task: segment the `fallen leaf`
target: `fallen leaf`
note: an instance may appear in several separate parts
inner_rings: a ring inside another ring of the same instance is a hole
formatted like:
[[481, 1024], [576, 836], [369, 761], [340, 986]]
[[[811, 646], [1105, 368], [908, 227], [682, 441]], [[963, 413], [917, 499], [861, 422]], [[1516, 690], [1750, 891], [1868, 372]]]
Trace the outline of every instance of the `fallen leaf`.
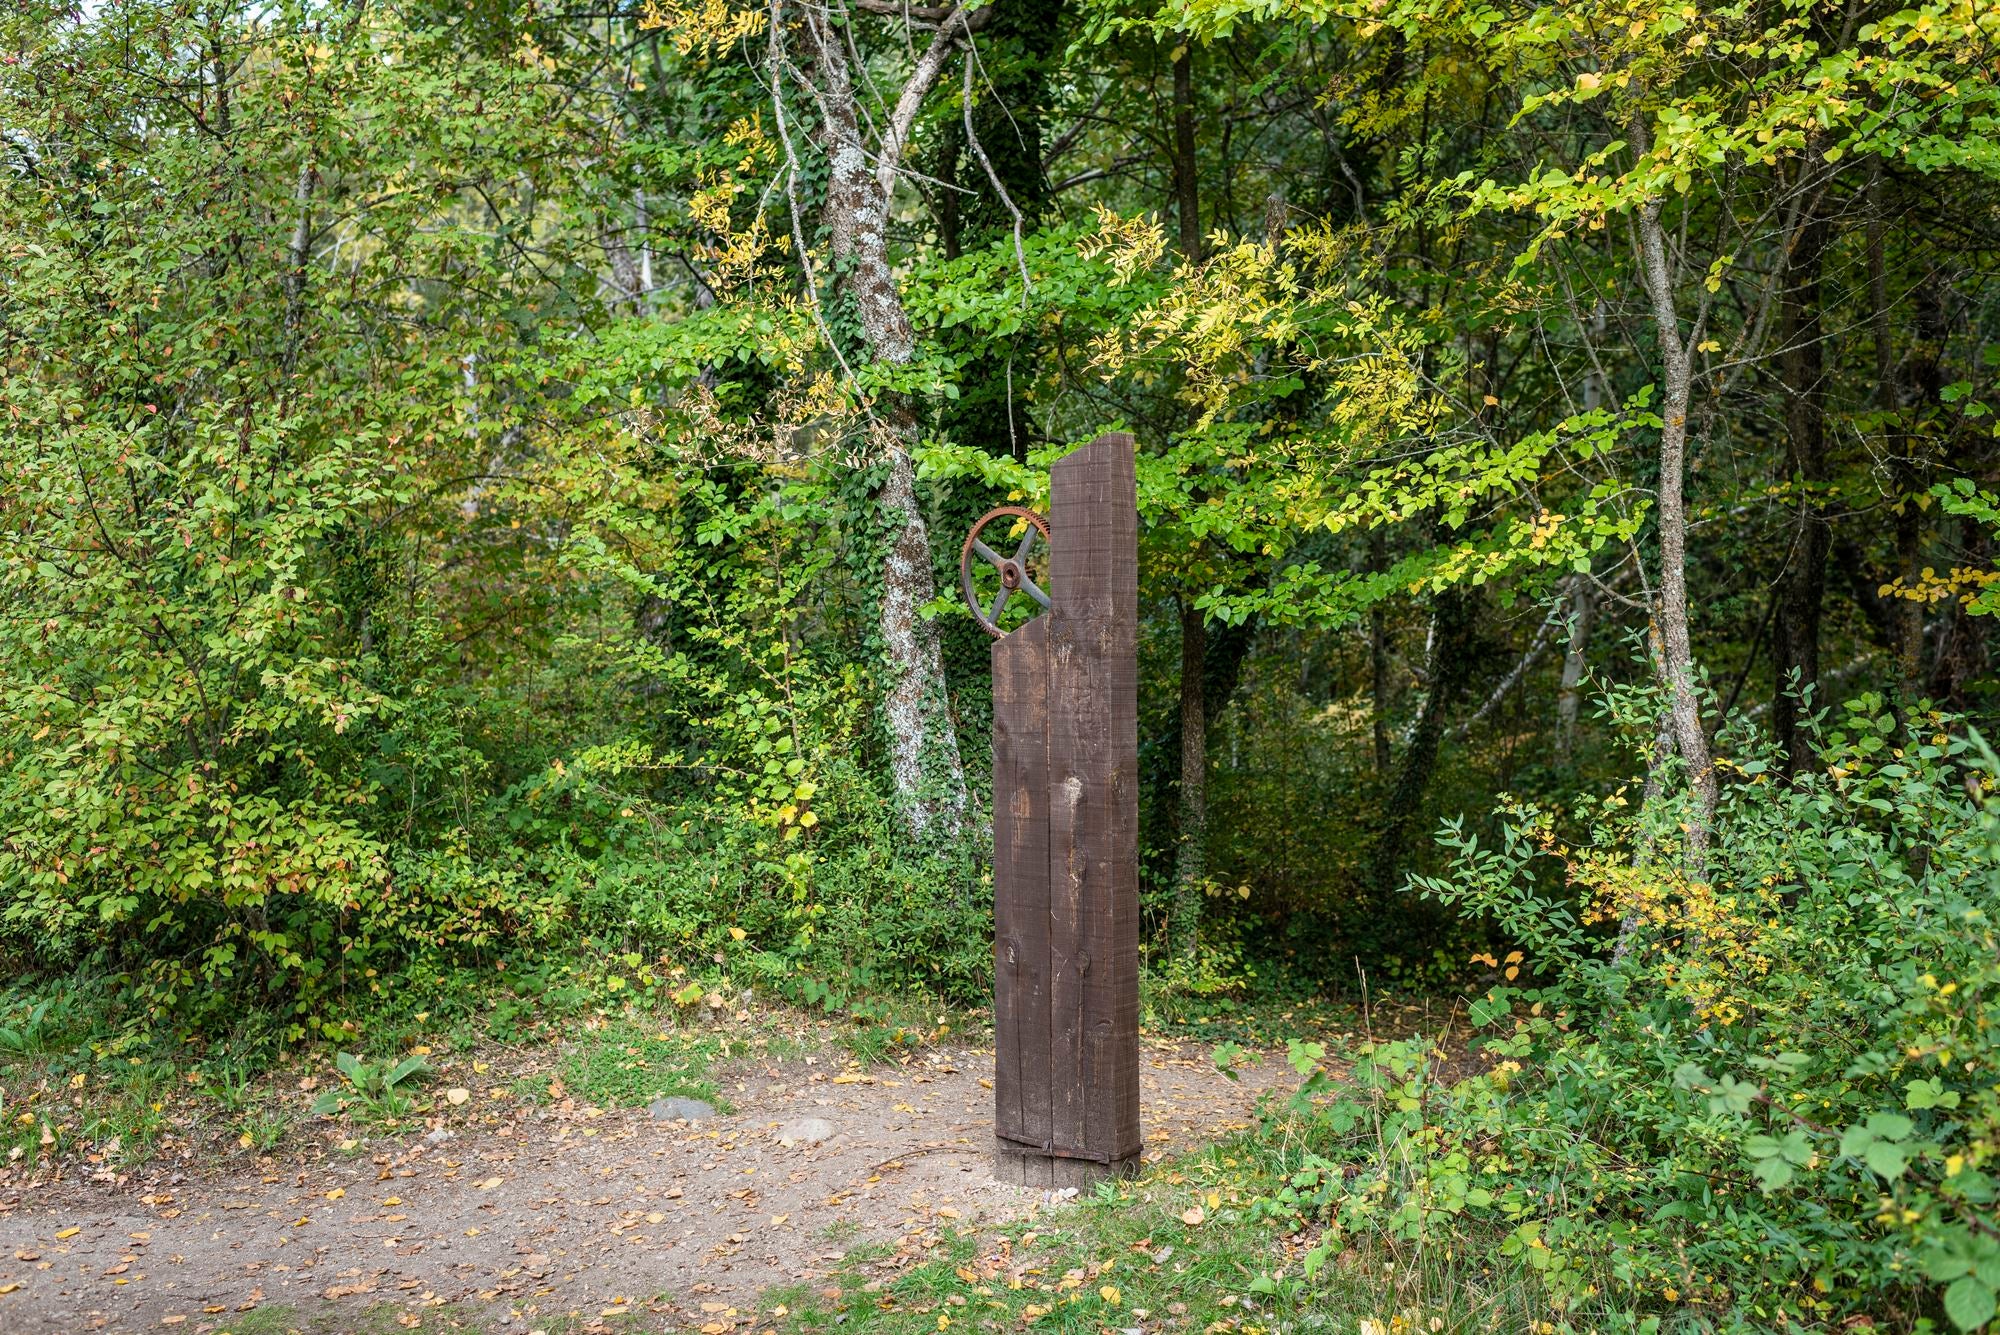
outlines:
[[1190, 1226], [1199, 1226], [1206, 1217], [1203, 1209], [1198, 1205], [1183, 1212], [1181, 1218], [1184, 1223]]
[[500, 1176], [494, 1176], [483, 1181], [477, 1184], [477, 1189], [484, 1190], [489, 1190], [502, 1184], [505, 1179]]
[[469, 1089], [462, 1087], [454, 1087], [446, 1090], [445, 1095], [446, 1101], [453, 1106], [460, 1106], [468, 1102], [471, 1096]]
[[58, 1231], [55, 1236], [59, 1240], [65, 1240], [80, 1234], [80, 1227], [72, 1227]]

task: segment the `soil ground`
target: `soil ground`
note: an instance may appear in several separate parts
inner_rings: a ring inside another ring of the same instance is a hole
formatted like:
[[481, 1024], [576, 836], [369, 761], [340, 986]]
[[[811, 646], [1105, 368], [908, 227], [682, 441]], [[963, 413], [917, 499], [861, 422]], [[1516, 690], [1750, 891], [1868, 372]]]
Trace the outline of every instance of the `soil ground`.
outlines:
[[[718, 1092], [733, 1113], [694, 1123], [653, 1120], [644, 1108], [613, 1111], [573, 1103], [521, 1110], [498, 1124], [343, 1142], [344, 1152], [306, 1144], [260, 1159], [247, 1156], [133, 1172], [117, 1185], [61, 1181], [13, 1188], [0, 1202], [0, 1330], [12, 1335], [170, 1329], [197, 1335], [265, 1328], [274, 1308], [311, 1330], [413, 1326], [424, 1308], [458, 1304], [495, 1332], [598, 1325], [622, 1331], [689, 1329], [753, 1304], [772, 1287], [822, 1279], [854, 1245], [891, 1240], [922, 1248], [940, 1229], [1008, 1219], [1061, 1201], [991, 1180], [991, 1049], [937, 1048], [863, 1071], [822, 1054], [734, 1062], [717, 1073]], [[1181, 1153], [1249, 1125], [1258, 1096], [1289, 1081], [1282, 1059], [1238, 1057], [1238, 1081], [1220, 1075], [1206, 1047], [1148, 1039], [1141, 1056], [1148, 1161]], [[831, 1122], [835, 1134], [818, 1145], [780, 1143], [779, 1128], [808, 1116]]]

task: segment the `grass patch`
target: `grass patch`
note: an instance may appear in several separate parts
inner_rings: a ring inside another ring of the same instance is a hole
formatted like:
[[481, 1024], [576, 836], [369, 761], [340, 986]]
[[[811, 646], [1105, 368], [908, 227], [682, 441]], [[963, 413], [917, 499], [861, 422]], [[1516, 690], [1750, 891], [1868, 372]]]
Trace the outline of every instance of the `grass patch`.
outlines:
[[[329, 1306], [309, 1314], [291, 1305], [272, 1305], [222, 1321], [212, 1335], [448, 1335], [485, 1335], [494, 1328], [485, 1315], [455, 1304], [436, 1307], [405, 1307], [390, 1303], [379, 1303], [362, 1310]], [[566, 1321], [536, 1324], [549, 1335], [563, 1335], [573, 1327]]]
[[951, 1226], [903, 1239], [899, 1246], [852, 1248], [830, 1281], [773, 1291], [760, 1306], [785, 1311], [778, 1329], [792, 1335], [864, 1331], [886, 1335], [933, 1335], [952, 1330], [1090, 1335], [1129, 1329], [1193, 1332], [1327, 1330], [1426, 1335], [1545, 1331], [1552, 1313], [1531, 1271], [1497, 1254], [1492, 1239], [1465, 1234], [1440, 1243], [1399, 1245], [1381, 1237], [1357, 1240], [1307, 1280], [1303, 1255], [1324, 1236], [1267, 1205], [1284, 1183], [1292, 1148], [1281, 1131], [1269, 1131], [1180, 1160], [1137, 1182], [1103, 1185], [1094, 1195], [1009, 1225], [978, 1231]]
[[569, 1047], [561, 1061], [560, 1080], [568, 1095], [583, 1102], [608, 1107], [635, 1107], [664, 1096], [681, 1096], [715, 1102], [716, 1088], [708, 1073], [714, 1061], [734, 1054], [737, 1045], [716, 1032], [672, 1029], [623, 1018], [582, 1034]]

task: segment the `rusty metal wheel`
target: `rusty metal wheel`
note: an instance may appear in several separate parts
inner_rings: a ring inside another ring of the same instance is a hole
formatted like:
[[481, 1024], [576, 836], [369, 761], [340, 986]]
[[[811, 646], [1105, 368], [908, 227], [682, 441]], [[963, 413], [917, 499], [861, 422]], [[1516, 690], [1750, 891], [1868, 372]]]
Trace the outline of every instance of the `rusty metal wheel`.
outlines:
[[[1031, 562], [1038, 539], [1045, 553], [1050, 540], [1047, 519], [1032, 510], [1016, 506], [1003, 506], [990, 511], [975, 521], [961, 549], [961, 588], [966, 604], [980, 627], [997, 640], [1007, 633], [1000, 625], [1001, 615], [1013, 593], [1024, 592], [1045, 611], [1050, 607], [1050, 598], [1031, 575]], [[1003, 517], [1025, 523], [1027, 529], [1013, 555], [1004, 557], [980, 539], [988, 525]], [[975, 559], [998, 572], [1000, 587], [989, 606], [985, 604], [975, 584]], [[1045, 566], [1045, 555], [1038, 564]]]

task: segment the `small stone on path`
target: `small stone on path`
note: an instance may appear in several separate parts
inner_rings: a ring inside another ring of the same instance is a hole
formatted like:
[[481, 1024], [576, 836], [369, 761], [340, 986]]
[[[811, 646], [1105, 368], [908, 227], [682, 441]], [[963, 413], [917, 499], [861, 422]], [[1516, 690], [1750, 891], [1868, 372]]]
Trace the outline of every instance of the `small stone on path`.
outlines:
[[829, 1139], [835, 1134], [836, 1128], [825, 1119], [813, 1117], [795, 1119], [779, 1128], [777, 1137], [782, 1147], [789, 1148], [801, 1144], [814, 1145]]
[[711, 1104], [701, 1100], [678, 1096], [655, 1099], [648, 1107], [649, 1114], [656, 1120], [677, 1120], [696, 1121], [713, 1118], [716, 1111]]

